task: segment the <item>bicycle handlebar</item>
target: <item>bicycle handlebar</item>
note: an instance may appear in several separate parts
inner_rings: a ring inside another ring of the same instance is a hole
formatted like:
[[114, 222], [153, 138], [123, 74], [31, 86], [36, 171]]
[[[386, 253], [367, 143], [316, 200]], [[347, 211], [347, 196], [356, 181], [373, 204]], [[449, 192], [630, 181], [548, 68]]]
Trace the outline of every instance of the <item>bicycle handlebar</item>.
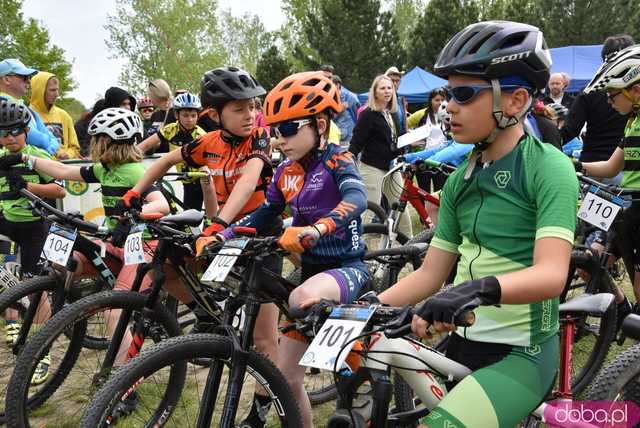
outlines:
[[454, 167], [445, 163], [436, 161], [429, 159], [425, 159], [421, 161], [424, 166], [435, 168], [442, 169], [450, 173], [456, 171], [457, 168]]
[[93, 234], [107, 235], [109, 233], [109, 229], [103, 226], [99, 226], [92, 222], [88, 222], [73, 215], [60, 210], [52, 206], [36, 195], [26, 189], [21, 189], [20, 194], [32, 202], [36, 211], [44, 217], [49, 217], [41, 213], [42, 210], [49, 212], [58, 220], [63, 223], [71, 225], [80, 230]]
[[[611, 201], [615, 197], [619, 197], [623, 195], [630, 195], [640, 197], [640, 189], [623, 188], [619, 186], [606, 184], [598, 181], [592, 178], [586, 176], [581, 173], [577, 173], [578, 180], [588, 185], [593, 186], [599, 191], [604, 192], [604, 194], [596, 191], [595, 193], [599, 193], [599, 196]], [[637, 199], [632, 199], [633, 202]]]

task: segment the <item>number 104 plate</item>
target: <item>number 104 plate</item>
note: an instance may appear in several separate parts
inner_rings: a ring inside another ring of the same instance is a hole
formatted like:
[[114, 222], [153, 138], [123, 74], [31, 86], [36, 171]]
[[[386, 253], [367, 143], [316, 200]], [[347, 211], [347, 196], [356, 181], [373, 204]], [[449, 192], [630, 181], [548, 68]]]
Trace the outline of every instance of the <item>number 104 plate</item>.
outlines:
[[328, 319], [322, 326], [300, 361], [300, 365], [333, 371], [335, 366], [339, 371], [349, 352], [356, 342], [350, 340], [360, 335], [376, 308], [364, 308], [360, 306], [342, 306], [334, 309]]

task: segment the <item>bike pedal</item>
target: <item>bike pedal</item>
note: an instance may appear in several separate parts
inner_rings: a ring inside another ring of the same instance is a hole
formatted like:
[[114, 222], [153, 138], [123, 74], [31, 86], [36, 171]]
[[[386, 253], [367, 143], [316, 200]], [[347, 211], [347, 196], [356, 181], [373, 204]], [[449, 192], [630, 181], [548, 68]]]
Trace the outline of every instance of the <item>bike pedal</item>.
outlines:
[[367, 424], [362, 415], [357, 412], [352, 410], [342, 409], [337, 409], [335, 413], [330, 417], [327, 424], [327, 428], [366, 428]]

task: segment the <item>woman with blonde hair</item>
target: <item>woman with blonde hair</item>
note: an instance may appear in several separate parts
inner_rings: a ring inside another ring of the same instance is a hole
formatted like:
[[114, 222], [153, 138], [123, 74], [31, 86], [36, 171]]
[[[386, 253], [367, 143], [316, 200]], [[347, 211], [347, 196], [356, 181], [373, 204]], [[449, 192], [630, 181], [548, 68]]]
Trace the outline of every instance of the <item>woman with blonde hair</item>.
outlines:
[[[355, 125], [349, 148], [350, 153], [360, 157], [359, 170], [368, 192], [368, 200], [380, 204], [383, 195], [389, 205], [397, 201], [402, 185], [402, 178], [397, 174], [386, 180], [383, 188], [383, 176], [388, 172], [391, 161], [402, 153], [397, 148], [398, 134], [400, 127], [397, 115], [398, 105], [393, 83], [389, 77], [384, 75], [379, 75], [374, 79], [369, 91], [367, 108], [362, 111]], [[411, 222], [406, 210], [400, 218], [399, 230], [408, 236], [412, 236]], [[365, 218], [365, 222], [371, 220]]]

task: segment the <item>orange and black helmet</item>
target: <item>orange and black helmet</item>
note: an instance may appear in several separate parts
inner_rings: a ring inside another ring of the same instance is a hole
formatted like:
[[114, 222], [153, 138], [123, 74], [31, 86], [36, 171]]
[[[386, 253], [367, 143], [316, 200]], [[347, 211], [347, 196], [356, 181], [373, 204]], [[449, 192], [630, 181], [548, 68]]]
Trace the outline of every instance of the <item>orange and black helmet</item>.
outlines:
[[263, 109], [266, 123], [270, 125], [276, 123], [312, 116], [321, 112], [328, 110], [338, 113], [343, 110], [338, 89], [329, 78], [325, 77], [322, 72], [302, 72], [286, 77], [267, 94]]

